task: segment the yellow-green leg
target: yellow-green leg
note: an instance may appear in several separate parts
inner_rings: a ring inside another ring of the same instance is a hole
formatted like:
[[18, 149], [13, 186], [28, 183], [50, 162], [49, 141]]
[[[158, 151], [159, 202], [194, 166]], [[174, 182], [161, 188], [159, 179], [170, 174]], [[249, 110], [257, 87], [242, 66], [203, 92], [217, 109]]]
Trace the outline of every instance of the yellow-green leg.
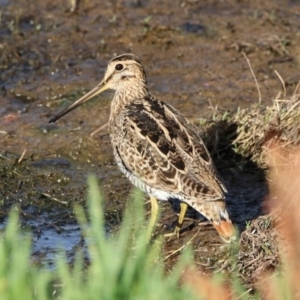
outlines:
[[149, 223], [147, 232], [148, 240], [150, 240], [152, 235], [152, 233], [154, 230], [155, 225], [158, 217], [159, 210], [159, 206], [156, 198], [152, 196], [150, 196], [151, 206], [151, 215]]
[[178, 219], [177, 224], [175, 228], [174, 235], [176, 235], [179, 239], [180, 234], [180, 230], [182, 226], [184, 219], [188, 206], [185, 202], [180, 202], [180, 213]]
[[177, 224], [173, 233], [165, 234], [165, 237], [171, 237], [175, 235], [176, 235], [178, 239], [180, 235], [180, 232], [184, 219], [188, 206], [185, 202], [180, 202], [180, 212], [178, 217]]

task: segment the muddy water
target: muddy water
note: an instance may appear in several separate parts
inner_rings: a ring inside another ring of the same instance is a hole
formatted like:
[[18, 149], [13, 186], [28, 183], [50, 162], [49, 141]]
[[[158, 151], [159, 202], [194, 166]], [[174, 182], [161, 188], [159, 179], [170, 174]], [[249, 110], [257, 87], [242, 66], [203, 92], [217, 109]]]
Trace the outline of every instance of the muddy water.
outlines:
[[[246, 107], [258, 100], [258, 92], [247, 62], [242, 53], [246, 54], [250, 61], [258, 82], [263, 103], [270, 104], [272, 100], [282, 89], [282, 83], [274, 71], [278, 71], [286, 85], [287, 93], [291, 93], [299, 80], [300, 38], [300, 6], [299, 1], [214, 1], [175, 1], [162, 1], [130, 0], [106, 2], [99, 5], [97, 1], [80, 1], [76, 7], [71, 7], [71, 1], [46, 1], [40, 2], [19, 0], [11, 1], [0, 0], [0, 179], [0, 221], [5, 222], [7, 213], [12, 206], [17, 206], [21, 213], [23, 226], [32, 230], [34, 234], [34, 254], [50, 263], [57, 245], [61, 245], [70, 253], [80, 241], [80, 234], [74, 218], [73, 203], [85, 204], [86, 176], [91, 173], [95, 173], [105, 194], [105, 206], [108, 222], [111, 227], [117, 226], [132, 187], [118, 170], [113, 160], [109, 138], [105, 129], [91, 138], [90, 133], [107, 122], [112, 93], [108, 92], [79, 108], [53, 125], [48, 125], [48, 118], [68, 105], [100, 81], [108, 61], [116, 54], [132, 52], [140, 57], [146, 69], [150, 89], [154, 95], [174, 106], [195, 121], [201, 117], [207, 117], [212, 113], [211, 105], [234, 111], [238, 106]], [[247, 220], [251, 220], [261, 214], [261, 202], [267, 191], [262, 170], [252, 165], [240, 165], [233, 160], [225, 167], [219, 167], [229, 189], [228, 204], [233, 220], [242, 228]], [[198, 255], [199, 261], [220, 242], [212, 227], [205, 225], [193, 242], [196, 248], [204, 251]], [[195, 234], [199, 226], [186, 231], [181, 240], [166, 242], [166, 253], [178, 248]], [[163, 223], [170, 227], [176, 218], [170, 205], [164, 204]], [[199, 217], [191, 211], [190, 215], [194, 220]]]

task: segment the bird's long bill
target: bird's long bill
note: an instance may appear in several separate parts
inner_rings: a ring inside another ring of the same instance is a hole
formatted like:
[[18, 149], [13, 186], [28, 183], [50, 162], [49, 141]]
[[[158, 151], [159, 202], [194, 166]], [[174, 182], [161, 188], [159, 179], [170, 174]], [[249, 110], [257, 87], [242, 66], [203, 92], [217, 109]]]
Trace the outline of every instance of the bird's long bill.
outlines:
[[49, 120], [49, 123], [53, 123], [55, 122], [62, 117], [82, 104], [98, 94], [108, 89], [107, 83], [103, 81], [99, 84], [89, 92], [82, 97], [78, 100], [65, 109], [58, 113]]

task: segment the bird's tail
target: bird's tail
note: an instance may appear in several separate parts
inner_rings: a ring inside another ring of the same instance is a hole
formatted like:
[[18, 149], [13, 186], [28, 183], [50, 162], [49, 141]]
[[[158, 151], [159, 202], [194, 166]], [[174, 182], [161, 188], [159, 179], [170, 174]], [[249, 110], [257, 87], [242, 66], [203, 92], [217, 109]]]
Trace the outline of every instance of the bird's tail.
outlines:
[[229, 243], [236, 240], [236, 231], [231, 221], [228, 213], [226, 209], [225, 199], [218, 200], [202, 202], [197, 206], [198, 203], [192, 207], [196, 209], [204, 216], [209, 220], [210, 220], [222, 239], [226, 242]]
[[222, 239], [227, 243], [229, 243], [235, 240], [236, 240], [236, 231], [231, 221], [229, 220], [222, 220], [218, 222], [213, 222], [213, 225], [219, 234]]

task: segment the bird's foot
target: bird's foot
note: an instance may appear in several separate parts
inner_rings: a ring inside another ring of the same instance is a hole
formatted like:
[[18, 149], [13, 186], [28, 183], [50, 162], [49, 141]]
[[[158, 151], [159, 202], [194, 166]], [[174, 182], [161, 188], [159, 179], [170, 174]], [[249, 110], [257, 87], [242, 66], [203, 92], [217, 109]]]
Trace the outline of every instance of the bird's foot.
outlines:
[[176, 225], [175, 229], [174, 231], [170, 233], [164, 234], [164, 237], [169, 237], [170, 239], [174, 237], [178, 237], [176, 238], [179, 239], [180, 235], [181, 226]]

